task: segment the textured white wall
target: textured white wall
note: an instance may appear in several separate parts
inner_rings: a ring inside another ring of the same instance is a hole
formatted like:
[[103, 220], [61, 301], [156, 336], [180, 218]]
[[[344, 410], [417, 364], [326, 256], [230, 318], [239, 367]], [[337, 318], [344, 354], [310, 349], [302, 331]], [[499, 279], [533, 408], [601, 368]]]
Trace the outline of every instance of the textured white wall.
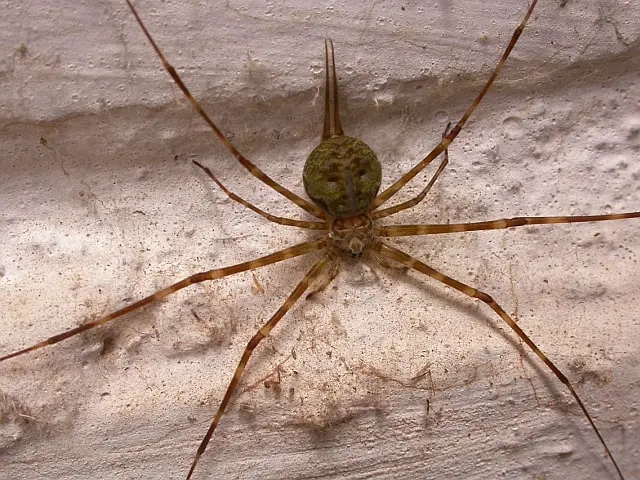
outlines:
[[[230, 201], [190, 162], [193, 158], [209, 166], [235, 191], [275, 214], [303, 217], [297, 209], [250, 177], [220, 148], [165, 74], [123, 1], [0, 3], [0, 355], [102, 315], [189, 274], [254, 258], [304, 239], [306, 233], [270, 224]], [[418, 275], [347, 264], [332, 286], [312, 301], [298, 305], [252, 358], [243, 386], [202, 459], [194, 478], [616, 478], [597, 440], [566, 391], [488, 309]], [[448, 120], [455, 121], [481, 86], [525, 10], [527, 1], [333, 2], [199, 2], [143, 0], [136, 3], [155, 38], [212, 115], [242, 151], [277, 180], [302, 194], [301, 169], [321, 130], [323, 38], [335, 41], [346, 133], [365, 139], [380, 155], [387, 184], [431, 149]], [[183, 291], [167, 301], [100, 331], [0, 365], [0, 478], [183, 478], [247, 340], [287, 295], [312, 260], [297, 259], [255, 272], [265, 294], [257, 291], [250, 273]], [[640, 210], [640, 138], [640, 1], [541, 2], [499, 81], [451, 149], [451, 165], [423, 204], [395, 218], [401, 223], [474, 221], [520, 215], [591, 214]], [[573, 381], [629, 479], [639, 477], [639, 286], [640, 222], [632, 220], [591, 225], [553, 226], [404, 240], [396, 244], [445, 272], [493, 295]], [[280, 386], [265, 389], [264, 380], [280, 363]], [[418, 191], [427, 176], [421, 176], [402, 198]]]

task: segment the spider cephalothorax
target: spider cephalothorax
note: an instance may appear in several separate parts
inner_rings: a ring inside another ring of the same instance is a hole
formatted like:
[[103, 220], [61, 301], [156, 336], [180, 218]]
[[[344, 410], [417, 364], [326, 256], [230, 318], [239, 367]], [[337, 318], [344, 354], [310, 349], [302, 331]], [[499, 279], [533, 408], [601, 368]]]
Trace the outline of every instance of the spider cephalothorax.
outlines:
[[371, 245], [375, 238], [374, 223], [368, 214], [363, 214], [345, 218], [336, 218], [331, 222], [330, 231], [330, 235], [334, 245], [340, 249], [347, 252], [354, 258], [360, 257], [366, 248]]

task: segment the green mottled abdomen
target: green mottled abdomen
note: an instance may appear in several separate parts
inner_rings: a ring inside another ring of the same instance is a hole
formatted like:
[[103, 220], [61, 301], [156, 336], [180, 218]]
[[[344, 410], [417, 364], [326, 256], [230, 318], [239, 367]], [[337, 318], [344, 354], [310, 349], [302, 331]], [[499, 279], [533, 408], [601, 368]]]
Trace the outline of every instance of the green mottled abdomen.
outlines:
[[330, 214], [336, 217], [346, 217], [364, 213], [374, 200], [381, 183], [381, 166], [374, 152], [363, 142], [355, 138], [344, 136], [334, 136], [324, 141], [311, 152], [305, 164], [303, 172], [303, 180], [305, 189], [310, 199]]

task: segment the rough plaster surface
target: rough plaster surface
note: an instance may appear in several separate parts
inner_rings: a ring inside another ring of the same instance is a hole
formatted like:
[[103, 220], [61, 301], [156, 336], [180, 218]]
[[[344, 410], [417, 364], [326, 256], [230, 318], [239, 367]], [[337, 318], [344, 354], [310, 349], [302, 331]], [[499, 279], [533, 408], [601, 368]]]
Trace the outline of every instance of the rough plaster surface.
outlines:
[[[211, 167], [230, 188], [274, 214], [303, 217], [297, 209], [250, 177], [223, 151], [162, 70], [123, 2], [3, 2], [0, 9], [0, 353], [7, 353], [100, 316], [194, 272], [251, 259], [303, 240], [306, 233], [270, 224], [230, 201], [190, 162], [193, 158]], [[195, 478], [616, 478], [595, 436], [566, 391], [487, 308], [418, 275], [346, 263], [330, 289], [293, 309], [254, 355], [241, 388], [200, 463]], [[480, 87], [522, 15], [527, 3], [474, 1], [329, 3], [191, 2], [145, 0], [136, 3], [158, 42], [212, 115], [242, 151], [277, 180], [302, 194], [301, 168], [320, 135], [323, 37], [335, 41], [346, 132], [367, 141], [380, 155], [387, 184], [431, 150], [448, 120], [456, 120]], [[100, 331], [0, 364], [0, 478], [51, 478], [152, 479], [183, 478], [247, 340], [278, 306], [312, 261], [307, 257], [190, 289]], [[640, 210], [640, 140], [640, 4], [637, 0], [576, 2], [541, 1], [500, 80], [451, 149], [451, 165], [424, 203], [387, 223], [472, 221], [523, 215], [591, 214]], [[553, 226], [413, 239], [395, 242], [428, 263], [493, 295], [573, 381], [628, 478], [640, 476], [639, 382], [640, 223], [632, 220], [589, 225]], [[426, 174], [411, 184], [402, 199], [422, 188]]]

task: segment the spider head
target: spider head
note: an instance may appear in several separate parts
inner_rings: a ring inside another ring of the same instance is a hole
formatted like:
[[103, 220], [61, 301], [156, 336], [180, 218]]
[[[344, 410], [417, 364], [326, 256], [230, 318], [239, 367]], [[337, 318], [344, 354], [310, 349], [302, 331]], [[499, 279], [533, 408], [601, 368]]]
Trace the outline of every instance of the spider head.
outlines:
[[348, 253], [351, 257], [355, 259], [359, 258], [367, 247], [373, 241], [374, 235], [374, 229], [373, 222], [368, 215], [359, 215], [347, 218], [335, 218], [331, 224], [330, 234], [333, 242], [336, 247]]

